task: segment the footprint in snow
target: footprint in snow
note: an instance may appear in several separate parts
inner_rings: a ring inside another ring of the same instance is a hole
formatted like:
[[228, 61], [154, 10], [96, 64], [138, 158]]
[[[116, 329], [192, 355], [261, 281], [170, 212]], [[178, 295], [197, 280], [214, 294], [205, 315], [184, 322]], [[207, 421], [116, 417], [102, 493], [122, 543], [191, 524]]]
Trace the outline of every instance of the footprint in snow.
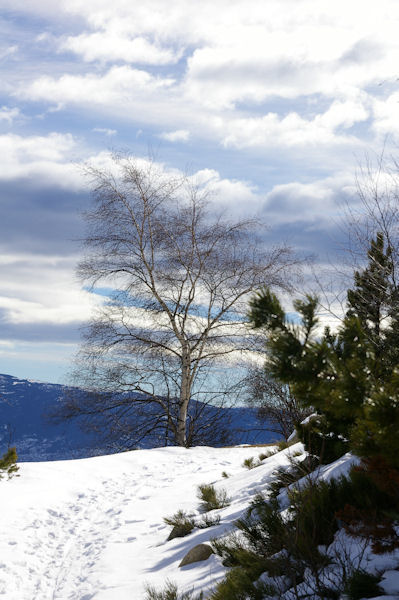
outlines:
[[144, 522], [144, 520], [136, 520], [132, 519], [134, 520], [125, 520], [125, 524], [129, 524], [136, 523]]

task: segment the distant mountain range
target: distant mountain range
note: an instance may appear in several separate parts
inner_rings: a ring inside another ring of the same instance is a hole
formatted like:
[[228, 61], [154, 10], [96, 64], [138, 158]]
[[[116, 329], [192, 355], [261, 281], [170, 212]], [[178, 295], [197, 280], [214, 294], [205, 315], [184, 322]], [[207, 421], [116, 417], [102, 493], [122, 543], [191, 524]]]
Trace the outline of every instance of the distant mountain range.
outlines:
[[[74, 458], [82, 458], [109, 453], [109, 449], [100, 446], [93, 436], [80, 428], [77, 422], [67, 422], [60, 424], [51, 423], [46, 417], [58, 404], [67, 388], [61, 385], [45, 383], [16, 378], [10, 375], [0, 374], [0, 452], [3, 453], [9, 445], [16, 446], [20, 461], [36, 461], [59, 460]], [[256, 411], [250, 408], [240, 407], [238, 408], [225, 408], [227, 420], [231, 429], [232, 443], [237, 444], [270, 442], [276, 440], [276, 435], [264, 429], [256, 418]], [[148, 447], [150, 443], [142, 445]]]

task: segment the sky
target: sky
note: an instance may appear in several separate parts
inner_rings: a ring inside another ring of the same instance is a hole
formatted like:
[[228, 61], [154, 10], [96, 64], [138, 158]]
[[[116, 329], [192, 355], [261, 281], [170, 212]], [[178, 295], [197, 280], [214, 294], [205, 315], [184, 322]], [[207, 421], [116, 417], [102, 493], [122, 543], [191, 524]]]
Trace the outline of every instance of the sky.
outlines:
[[90, 194], [79, 167], [82, 163], [105, 164], [113, 151], [127, 151], [138, 158], [153, 155], [165, 170], [176, 169], [195, 175], [212, 191], [212, 203], [236, 217], [260, 215], [269, 228], [270, 242], [286, 241], [299, 252], [312, 255], [322, 263], [335, 253], [341, 233], [339, 222], [344, 202], [356, 203], [355, 172], [367, 155], [396, 151], [399, 133], [399, 4], [394, 0], [331, 1], [317, 0], [219, 0], [195, 2], [191, 0], [58, 0], [0, 0], [0, 291], [0, 372], [63, 384], [80, 340], [80, 329], [102, 298], [83, 290], [74, 273], [84, 233], [82, 213], [90, 204]]

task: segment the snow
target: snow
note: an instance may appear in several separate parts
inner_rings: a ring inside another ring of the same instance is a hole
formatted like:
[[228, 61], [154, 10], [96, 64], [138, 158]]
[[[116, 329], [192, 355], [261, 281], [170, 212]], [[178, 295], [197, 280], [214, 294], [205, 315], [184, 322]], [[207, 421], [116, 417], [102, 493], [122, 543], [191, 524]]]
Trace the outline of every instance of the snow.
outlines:
[[[2, 535], [0, 545], [0, 594], [7, 600], [90, 600], [132, 600], [144, 597], [145, 583], [163, 587], [166, 579], [173, 579], [184, 589], [210, 587], [223, 576], [224, 568], [214, 555], [206, 562], [179, 569], [178, 564], [191, 547], [225, 531], [241, 513], [255, 492], [266, 485], [276, 464], [287, 462], [286, 452], [265, 465], [251, 471], [243, 470], [242, 461], [250, 456], [257, 458], [262, 448], [235, 448], [219, 449], [199, 447], [194, 449], [170, 448], [143, 450], [87, 459], [41, 463], [21, 463], [20, 477], [1, 482], [0, 513]], [[163, 517], [173, 515], [179, 508], [199, 515], [200, 502], [197, 496], [197, 485], [215, 483], [217, 487], [225, 487], [233, 499], [231, 506], [215, 512], [221, 514], [223, 525], [203, 530], [195, 530], [190, 536], [165, 542], [171, 529], [163, 521]], [[222, 479], [223, 470], [232, 475], [229, 479]]]
[[[185, 449], [177, 447], [134, 451], [115, 455], [76, 460], [20, 464], [20, 477], [0, 482], [0, 525], [2, 533], [0, 544], [0, 598], [7, 600], [142, 600], [146, 584], [163, 589], [166, 580], [177, 582], [180, 591], [211, 590], [226, 572], [219, 558], [213, 555], [206, 561], [178, 568], [183, 556], [195, 545], [226, 534], [232, 529], [234, 521], [241, 516], [256, 493], [266, 491], [277, 467], [289, 464], [290, 457], [303, 452], [303, 446], [299, 443], [264, 460], [261, 466], [248, 471], [241, 464], [251, 456], [256, 460], [265, 447], [212, 448], [204, 447]], [[200, 501], [197, 497], [197, 485], [206, 483], [226, 490], [232, 502], [229, 506], [210, 514], [221, 517], [220, 525], [206, 529], [195, 529], [189, 536], [166, 541], [171, 529], [162, 519], [182, 509], [200, 517]], [[367, 553], [367, 570], [385, 572], [382, 585], [387, 595], [384, 599], [399, 598], [398, 555], [374, 557]], [[345, 474], [355, 459], [349, 454], [322, 470], [321, 476], [328, 478]], [[222, 471], [230, 474], [228, 479], [222, 478]]]
[[394, 570], [387, 570], [384, 574], [380, 585], [384, 590], [387, 594], [393, 594], [393, 597], [399, 598], [399, 586], [398, 571]]

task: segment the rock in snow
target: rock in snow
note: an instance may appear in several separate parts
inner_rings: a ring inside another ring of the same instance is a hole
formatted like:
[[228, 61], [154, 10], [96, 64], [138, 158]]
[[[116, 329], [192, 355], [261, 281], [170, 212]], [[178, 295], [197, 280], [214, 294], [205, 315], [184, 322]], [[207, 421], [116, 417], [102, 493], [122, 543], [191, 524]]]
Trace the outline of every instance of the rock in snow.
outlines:
[[180, 562], [179, 567], [182, 567], [196, 562], [205, 561], [213, 554], [213, 550], [209, 544], [198, 544], [191, 549], [184, 557], [182, 561]]

